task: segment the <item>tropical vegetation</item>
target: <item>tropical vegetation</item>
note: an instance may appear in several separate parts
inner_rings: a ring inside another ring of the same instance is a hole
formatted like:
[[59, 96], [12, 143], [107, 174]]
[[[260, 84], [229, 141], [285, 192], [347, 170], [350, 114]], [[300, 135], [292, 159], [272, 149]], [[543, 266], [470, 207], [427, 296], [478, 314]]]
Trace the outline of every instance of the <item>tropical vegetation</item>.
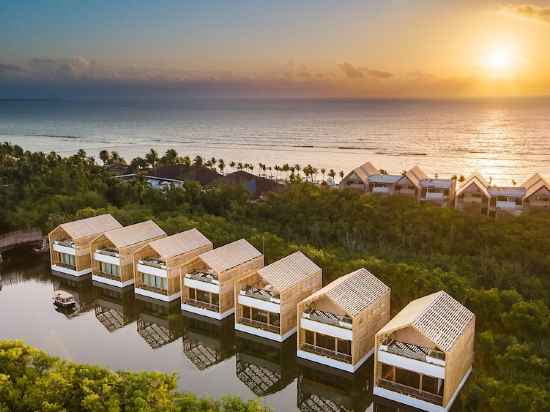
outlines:
[[0, 232], [25, 227], [40, 227], [45, 232], [63, 221], [110, 212], [124, 225], [152, 218], [170, 234], [196, 226], [217, 245], [245, 237], [264, 252], [268, 263], [298, 249], [304, 251], [323, 268], [324, 281], [328, 282], [359, 267], [366, 267], [392, 288], [392, 310], [394, 314], [412, 299], [443, 289], [470, 308], [476, 315], [476, 354], [474, 372], [461, 393], [457, 408], [464, 411], [550, 411], [550, 235], [550, 212], [529, 212], [517, 217], [492, 218], [465, 215], [456, 210], [420, 204], [409, 198], [362, 195], [350, 190], [337, 190], [307, 182], [293, 165], [295, 176], [283, 191], [270, 194], [260, 201], [252, 200], [244, 189], [237, 186], [218, 186], [203, 188], [197, 182], [187, 181], [183, 188], [152, 189], [141, 179], [121, 183], [83, 152], [64, 158], [56, 154], [33, 153], [4, 143], [0, 151]]

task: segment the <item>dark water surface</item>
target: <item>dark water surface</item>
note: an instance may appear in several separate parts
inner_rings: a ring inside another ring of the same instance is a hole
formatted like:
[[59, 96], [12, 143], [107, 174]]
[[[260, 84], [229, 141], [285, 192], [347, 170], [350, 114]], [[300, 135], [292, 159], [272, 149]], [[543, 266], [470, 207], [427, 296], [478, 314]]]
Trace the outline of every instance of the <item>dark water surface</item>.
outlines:
[[[118, 289], [98, 286], [89, 279], [75, 280], [50, 274], [48, 256], [37, 256], [26, 250], [9, 253], [4, 264], [0, 264], [0, 339], [20, 339], [51, 354], [79, 362], [103, 365], [114, 369], [143, 370], [155, 370], [179, 373], [179, 389], [217, 398], [225, 394], [236, 394], [245, 399], [263, 398], [264, 402], [278, 411], [374, 411], [371, 385], [372, 375], [372, 360], [357, 373], [353, 375], [298, 361], [296, 357], [296, 337], [282, 344], [274, 343], [234, 332], [232, 317], [221, 323], [181, 314], [179, 306], [135, 299], [133, 289], [121, 293]], [[59, 289], [72, 293], [78, 299], [78, 307], [73, 314], [59, 311], [52, 305], [52, 295]]]

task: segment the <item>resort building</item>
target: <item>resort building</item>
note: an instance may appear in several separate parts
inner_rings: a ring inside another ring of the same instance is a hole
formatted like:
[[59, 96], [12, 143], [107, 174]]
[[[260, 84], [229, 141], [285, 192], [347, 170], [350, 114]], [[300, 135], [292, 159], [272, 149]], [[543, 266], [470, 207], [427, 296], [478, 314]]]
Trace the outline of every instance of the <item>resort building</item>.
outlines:
[[105, 232], [122, 227], [112, 216], [107, 214], [97, 216], [66, 223], [60, 225], [50, 232], [48, 236], [49, 241], [51, 264], [51, 270], [74, 276], [82, 276], [91, 273], [91, 242], [98, 236]]
[[525, 187], [519, 187], [513, 186], [509, 187], [495, 186], [490, 186], [488, 189], [490, 195], [489, 212], [489, 216], [494, 217], [506, 214], [519, 215], [523, 210], [523, 199], [526, 193]]
[[201, 254], [193, 262], [186, 266], [187, 273], [181, 275], [181, 309], [190, 312], [220, 320], [234, 313], [235, 305], [234, 285], [236, 280], [249, 274], [264, 266], [264, 256], [246, 240], [242, 239]]
[[446, 293], [441, 291], [411, 302], [376, 334], [376, 344], [374, 372], [374, 394], [419, 409], [432, 412], [448, 411], [471, 371], [474, 354], [474, 340], [475, 318], [474, 314]]
[[146, 221], [140, 223], [106, 232], [96, 238], [91, 244], [92, 262], [92, 279], [97, 282], [117, 287], [124, 287], [133, 285], [134, 281], [134, 265], [133, 254], [144, 245], [154, 240], [162, 238], [166, 236], [165, 232], [153, 221]]
[[462, 182], [456, 194], [455, 201], [455, 207], [460, 210], [468, 214], [477, 215], [488, 215], [491, 196], [488, 189], [490, 184], [477, 173], [471, 176]]
[[235, 286], [235, 329], [244, 332], [280, 342], [286, 339], [296, 332], [296, 310], [297, 304], [322, 287], [322, 269], [300, 252], [295, 252], [236, 281]]
[[298, 348], [297, 356], [301, 358], [350, 372], [354, 372], [367, 360], [374, 350], [374, 339], [376, 332], [390, 319], [390, 288], [363, 267], [334, 281], [298, 304], [298, 316], [299, 322], [297, 344]]
[[523, 185], [525, 189], [525, 194], [523, 200], [524, 209], [550, 209], [550, 182], [537, 173], [527, 180]]
[[340, 189], [346, 188], [357, 189], [363, 191], [368, 191], [369, 183], [369, 176], [375, 175], [379, 174], [379, 170], [370, 162], [367, 162], [362, 165], [356, 168], [349, 173], [343, 178], [339, 184]]
[[429, 178], [419, 166], [416, 166], [404, 173], [399, 181], [397, 181], [394, 192], [396, 194], [414, 197], [416, 200], [428, 202], [444, 207], [453, 207], [454, 203], [456, 186], [456, 178], [445, 179], [439, 178]]
[[196, 228], [173, 235], [155, 240], [143, 246], [134, 253], [134, 286], [136, 294], [167, 302], [173, 301], [180, 298], [180, 278], [182, 274], [188, 273], [187, 265], [191, 264], [198, 255], [212, 249], [212, 243], [201, 233]]
[[379, 173], [379, 174], [369, 176], [367, 192], [375, 194], [386, 195], [391, 195], [395, 194], [396, 190], [397, 183], [402, 179], [402, 175], [392, 175]]

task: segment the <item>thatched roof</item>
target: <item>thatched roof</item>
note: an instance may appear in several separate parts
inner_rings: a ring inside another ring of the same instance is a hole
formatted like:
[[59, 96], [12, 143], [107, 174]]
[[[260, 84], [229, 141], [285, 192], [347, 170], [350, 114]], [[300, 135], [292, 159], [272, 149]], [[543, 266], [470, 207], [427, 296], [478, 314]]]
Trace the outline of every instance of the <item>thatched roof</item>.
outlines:
[[400, 329], [407, 327], [412, 327], [435, 344], [441, 350], [447, 352], [451, 350], [455, 342], [462, 334], [468, 325], [475, 317], [473, 313], [445, 292], [440, 291], [412, 301], [381, 329], [377, 334], [388, 334]]
[[274, 287], [274, 289], [280, 293], [291, 288], [316, 273], [321, 271], [321, 268], [308, 258], [302, 252], [298, 251], [258, 270], [258, 274], [267, 282]]
[[139, 223], [104, 233], [105, 237], [112, 242], [115, 247], [118, 248], [129, 246], [137, 243], [155, 238], [160, 236], [164, 236], [167, 234], [154, 222], [151, 220]]
[[242, 239], [204, 253], [199, 256], [201, 260], [205, 263], [212, 269], [219, 273], [237, 266], [258, 257], [263, 255], [249, 243], [244, 239]]
[[182, 254], [187, 253], [202, 247], [207, 246], [212, 244], [201, 232], [196, 229], [192, 229], [153, 241], [148, 245], [163, 259], [168, 259]]
[[122, 227], [123, 226], [109, 214], [105, 214], [88, 218], [60, 224], [61, 229], [64, 231], [74, 240], [94, 235], [98, 235], [108, 231]]

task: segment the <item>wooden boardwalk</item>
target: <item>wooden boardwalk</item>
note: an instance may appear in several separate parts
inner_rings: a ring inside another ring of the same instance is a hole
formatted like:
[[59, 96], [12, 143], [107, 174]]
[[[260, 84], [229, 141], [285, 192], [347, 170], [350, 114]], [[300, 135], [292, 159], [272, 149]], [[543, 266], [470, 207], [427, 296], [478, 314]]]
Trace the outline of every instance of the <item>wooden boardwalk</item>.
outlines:
[[[40, 229], [29, 229], [27, 230], [22, 230], [5, 233], [0, 235], [0, 254], [3, 252], [22, 245], [29, 245], [34, 244], [43, 246], [44, 238]], [[1, 262], [1, 256], [0, 259]]]

